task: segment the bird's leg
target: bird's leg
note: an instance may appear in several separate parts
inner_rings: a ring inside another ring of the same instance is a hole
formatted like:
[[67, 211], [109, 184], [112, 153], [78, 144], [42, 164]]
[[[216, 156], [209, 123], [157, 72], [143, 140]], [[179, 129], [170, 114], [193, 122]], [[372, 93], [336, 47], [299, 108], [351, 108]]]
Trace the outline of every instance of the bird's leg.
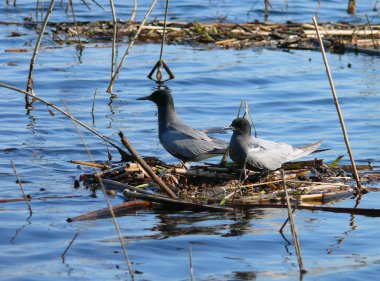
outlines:
[[[239, 180], [242, 184], [248, 177], [246, 171], [246, 169], [247, 157], [243, 165], [243, 166], [239, 179]], [[244, 174], [244, 178], [243, 176]]]

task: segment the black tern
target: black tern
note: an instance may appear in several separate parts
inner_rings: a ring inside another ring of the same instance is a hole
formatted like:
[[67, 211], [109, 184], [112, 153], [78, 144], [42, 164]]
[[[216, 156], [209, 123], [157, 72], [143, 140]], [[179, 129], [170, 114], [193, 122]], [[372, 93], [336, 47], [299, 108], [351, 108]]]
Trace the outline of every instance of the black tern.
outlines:
[[165, 89], [155, 90], [150, 96], [138, 98], [138, 100], [149, 100], [155, 103], [158, 108], [158, 130], [160, 142], [169, 153], [183, 162], [197, 162], [212, 157], [224, 154], [228, 147], [228, 143], [222, 140], [210, 137], [205, 133], [190, 127], [183, 123], [177, 115], [175, 111], [173, 98], [169, 90]]
[[232, 121], [231, 127], [233, 134], [230, 141], [229, 152], [231, 159], [240, 166], [252, 170], [275, 170], [281, 167], [282, 164], [305, 156], [313, 152], [321, 145], [322, 141], [319, 141], [313, 144], [304, 146], [296, 147], [286, 143], [268, 141], [259, 138], [251, 137], [251, 128], [250, 124], [246, 118], [238, 118]]

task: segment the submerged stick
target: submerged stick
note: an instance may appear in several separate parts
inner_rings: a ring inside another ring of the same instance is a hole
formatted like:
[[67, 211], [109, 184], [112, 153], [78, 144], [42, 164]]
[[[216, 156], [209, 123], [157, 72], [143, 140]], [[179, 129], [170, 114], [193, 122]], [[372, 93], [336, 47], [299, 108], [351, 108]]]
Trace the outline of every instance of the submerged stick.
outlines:
[[32, 211], [30, 203], [28, 198], [26, 194], [22, 185], [21, 179], [19, 177], [13, 160], [10, 161], [12, 162], [10, 162], [13, 169], [18, 183], [20, 187], [25, 201], [28, 207], [30, 214], [31, 216], [33, 212]]
[[153, 9], [157, 2], [157, 0], [153, 0], [153, 1], [148, 11], [140, 25], [138, 29], [127, 48], [114, 74], [111, 79], [110, 83], [107, 90], [108, 93], [112, 93], [112, 88], [115, 81], [117, 77], [120, 72], [121, 68], [131, 49], [133, 45], [143, 28], [145, 24]]
[[77, 232], [72, 239], [69, 244], [61, 255], [62, 260], [64, 263], [65, 256], [67, 252], [75, 240], [79, 234], [79, 231], [77, 231]]
[[[108, 218], [110, 217], [110, 212], [108, 208], [104, 208], [104, 209], [94, 211], [74, 217], [70, 218], [67, 219], [67, 222], [72, 223], [70, 222], [75, 222], [87, 220], [92, 220]], [[112, 206], [113, 211], [116, 216], [124, 212], [129, 209], [137, 207], [146, 207], [151, 206], [152, 203], [147, 201], [135, 200], [136, 201], [126, 202]]]
[[293, 211], [292, 211], [289, 197], [286, 185], [285, 174], [284, 170], [282, 168], [282, 174], [284, 191], [285, 191], [287, 205], [288, 215], [291, 231], [293, 238], [295, 250], [297, 255], [300, 272], [302, 274], [303, 274], [307, 272], [304, 267], [303, 264], [301, 252], [299, 243], [297, 233], [294, 222]]
[[360, 180], [355, 163], [354, 157], [352, 152], [351, 149], [346, 129], [343, 116], [340, 107], [338, 99], [331, 74], [323, 44], [322, 39], [319, 33], [319, 30], [317, 22], [315, 16], [312, 17], [319, 41], [322, 54], [324, 62], [326, 68], [326, 72], [329, 80], [336, 108], [342, 129], [345, 142], [350, 158], [354, 176], [355, 179], [357, 184], [356, 189], [356, 190], [359, 194], [361, 190], [362, 189]]
[[169, 197], [176, 199], [177, 197], [169, 187], [159, 178], [151, 168], [139, 154], [129, 142], [122, 132], [119, 132], [119, 136], [121, 137], [122, 142], [126, 147], [130, 153], [134, 156], [136, 160], [141, 166], [149, 175], [166, 193]]
[[114, 143], [110, 140], [85, 124], [77, 119], [69, 113], [50, 102], [42, 98], [41, 98], [34, 94], [30, 93], [9, 85], [0, 82], [0, 87], [8, 88], [9, 89], [22, 94], [33, 97], [34, 99], [39, 101], [53, 108], [72, 120], [73, 121], [88, 130], [108, 143], [118, 150], [124, 160], [128, 160], [131, 156], [119, 146]]
[[[35, 46], [33, 55], [31, 59], [27, 83], [26, 92], [31, 93], [33, 93], [32, 88], [33, 90], [33, 70], [35, 61], [41, 44], [42, 38], [44, 34], [48, 21], [49, 18], [54, 6], [55, 0], [51, 0], [50, 5], [47, 11], [41, 30], [37, 41]], [[31, 106], [30, 105], [28, 96], [25, 96], [26, 104], [27, 107]]]

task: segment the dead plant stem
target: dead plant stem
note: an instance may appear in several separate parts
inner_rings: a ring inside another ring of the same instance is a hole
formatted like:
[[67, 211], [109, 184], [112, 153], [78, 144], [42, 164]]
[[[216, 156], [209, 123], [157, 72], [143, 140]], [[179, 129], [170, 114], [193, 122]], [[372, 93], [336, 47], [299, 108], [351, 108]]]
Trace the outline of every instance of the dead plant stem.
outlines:
[[[55, 0], [51, 0], [50, 4], [45, 17], [38, 39], [35, 46], [33, 55], [31, 59], [27, 83], [26, 92], [34, 94], [33, 93], [33, 70], [35, 61], [40, 47], [45, 30], [48, 22], [49, 18], [54, 6]], [[30, 96], [25, 96], [26, 104], [27, 107], [30, 107], [29, 99], [28, 97]]]
[[[111, 70], [111, 80], [114, 75], [116, 64], [116, 52], [117, 34], [117, 24], [116, 13], [113, 0], [110, 0], [110, 3], [112, 15], [113, 29], [112, 48]], [[111, 87], [111, 93], [112, 91], [112, 85]]]
[[153, 0], [153, 1], [148, 11], [140, 25], [137, 31], [132, 39], [129, 44], [114, 74], [111, 79], [110, 83], [107, 90], [108, 93], [112, 93], [112, 88], [115, 81], [121, 70], [121, 68], [129, 53], [132, 47], [143, 28], [153, 9], [157, 2], [157, 0]]
[[135, 149], [130, 143], [128, 139], [126, 138], [122, 132], [119, 132], [119, 136], [121, 137], [123, 143], [131, 154], [135, 157], [136, 160], [141, 166], [156, 183], [165, 191], [168, 196], [174, 199], [178, 198], [168, 186], [158, 177], [152, 169], [138, 153]]
[[282, 170], [282, 174], [284, 190], [285, 192], [287, 205], [288, 215], [291, 231], [293, 238], [295, 250], [297, 255], [300, 272], [302, 274], [306, 273], [307, 272], [304, 267], [303, 264], [301, 252], [297, 234], [294, 222], [293, 213], [291, 207], [289, 196], [287, 190], [286, 184], [285, 173], [283, 169]]
[[32, 209], [28, 198], [27, 197], [27, 196], [22, 185], [21, 179], [20, 179], [13, 161], [12, 159], [11, 162], [10, 162], [13, 169], [18, 183], [20, 187], [24, 198], [29, 210], [30, 214], [31, 215], [33, 214]]
[[79, 45], [79, 47], [80, 49], [84, 47], [84, 45], [82, 45], [79, 33], [78, 25], [77, 23], [76, 16], [73, 3], [72, 0], [69, 0], [70, 7], [71, 9], [74, 22], [75, 28], [77, 34]]
[[[97, 178], [100, 183], [102, 192], [103, 192], [107, 206], [111, 215], [112, 221], [114, 225], [118, 235], [122, 248], [123, 252], [128, 268], [132, 281], [134, 280], [134, 272], [132, 268], [131, 263], [128, 256], [125, 243], [118, 223], [115, 216], [113, 209], [108, 197], [107, 192], [102, 181], [101, 177], [97, 175]], [[88, 155], [92, 163], [94, 161], [93, 157], [88, 147], [81, 134], [76, 122], [71, 118], [73, 124], [76, 129], [84, 148]], [[67, 108], [66, 107], [66, 112], [68, 112]], [[71, 113], [70, 116], [72, 116]]]
[[316, 31], [318, 37], [323, 58], [326, 69], [326, 71], [330, 84], [331, 89], [333, 96], [336, 108], [342, 129], [345, 142], [350, 158], [354, 176], [355, 179], [357, 184], [356, 189], [356, 190], [359, 194], [361, 190], [362, 189], [360, 180], [355, 163], [354, 157], [352, 152], [351, 149], [346, 129], [343, 116], [340, 107], [337, 95], [335, 89], [328, 62], [324, 48], [323, 42], [320, 33], [319, 35], [319, 30], [317, 21], [315, 16], [312, 18]]
[[72, 245], [79, 234], [79, 232], [78, 230], [72, 239], [69, 244], [61, 255], [62, 260], [64, 263], [65, 256], [67, 252], [71, 246]]

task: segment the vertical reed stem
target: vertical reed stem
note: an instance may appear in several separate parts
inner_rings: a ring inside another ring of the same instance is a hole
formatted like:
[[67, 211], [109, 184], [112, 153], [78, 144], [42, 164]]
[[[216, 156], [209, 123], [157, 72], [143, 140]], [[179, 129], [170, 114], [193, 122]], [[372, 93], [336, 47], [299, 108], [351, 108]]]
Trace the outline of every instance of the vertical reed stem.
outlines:
[[[35, 61], [41, 44], [42, 38], [44, 34], [48, 21], [49, 18], [54, 6], [55, 0], [51, 0], [50, 5], [47, 12], [40, 32], [34, 51], [33, 55], [31, 59], [29, 72], [26, 90], [26, 92], [34, 94], [33, 93], [33, 70]], [[29, 100], [28, 96], [25, 96], [26, 103], [26, 107], [29, 108], [30, 106]]]
[[77, 35], [79, 43], [79, 48], [82, 49], [83, 47], [83, 45], [82, 45], [79, 33], [78, 25], [77, 23], [76, 16], [73, 3], [72, 4], [72, 0], [69, 0], [69, 2], [71, 9], [74, 22]]
[[294, 222], [293, 214], [290, 203], [289, 196], [287, 191], [286, 184], [285, 173], [283, 169], [282, 170], [282, 174], [284, 190], [285, 192], [287, 205], [288, 215], [291, 231], [294, 243], [295, 250], [297, 255], [300, 272], [302, 274], [306, 273], [307, 272], [304, 267], [303, 264], [301, 252], [297, 234]]
[[12, 159], [11, 162], [10, 162], [15, 174], [17, 181], [20, 187], [24, 198], [29, 210], [30, 214], [31, 215], [32, 215], [32, 211], [29, 200], [27, 197], [27, 196], [22, 185], [21, 179], [20, 179], [13, 161]]
[[130, 20], [132, 22], [136, 21], [135, 20], [137, 9], [137, 0], [134, 0], [134, 5], [132, 13]]
[[[113, 31], [112, 46], [112, 50], [111, 69], [111, 79], [113, 77], [116, 65], [116, 54], [115, 49], [116, 51], [117, 30], [117, 24], [116, 13], [113, 0], [110, 0], [110, 4], [111, 8], [113, 25]], [[112, 91], [112, 86], [111, 88], [111, 93]]]
[[107, 91], [108, 93], [112, 93], [112, 87], [118, 75], [125, 60], [129, 54], [130, 51], [134, 43], [139, 35], [145, 24], [153, 9], [157, 2], [157, 0], [153, 0], [153, 1], [148, 11], [140, 25], [136, 33], [130, 43], [125, 53], [120, 62], [116, 71], [112, 77], [109, 85]]
[[375, 42], [375, 37], [373, 31], [373, 30], [370, 19], [369, 18], [367, 12], [365, 15], [369, 26], [371, 31], [371, 36], [373, 44], [373, 48], [376, 49], [377, 47], [376, 40]]
[[354, 176], [355, 179], [357, 184], [356, 189], [356, 190], [359, 194], [361, 190], [362, 189], [360, 180], [355, 163], [354, 157], [352, 152], [351, 149], [346, 129], [343, 116], [340, 107], [338, 99], [331, 74], [323, 44], [321, 36], [319, 32], [318, 24], [314, 15], [312, 19], [313, 20], [316, 31], [318, 37], [323, 58], [326, 69], [326, 71], [329, 81], [334, 100], [339, 119], [344, 137], [345, 142], [350, 158]]

